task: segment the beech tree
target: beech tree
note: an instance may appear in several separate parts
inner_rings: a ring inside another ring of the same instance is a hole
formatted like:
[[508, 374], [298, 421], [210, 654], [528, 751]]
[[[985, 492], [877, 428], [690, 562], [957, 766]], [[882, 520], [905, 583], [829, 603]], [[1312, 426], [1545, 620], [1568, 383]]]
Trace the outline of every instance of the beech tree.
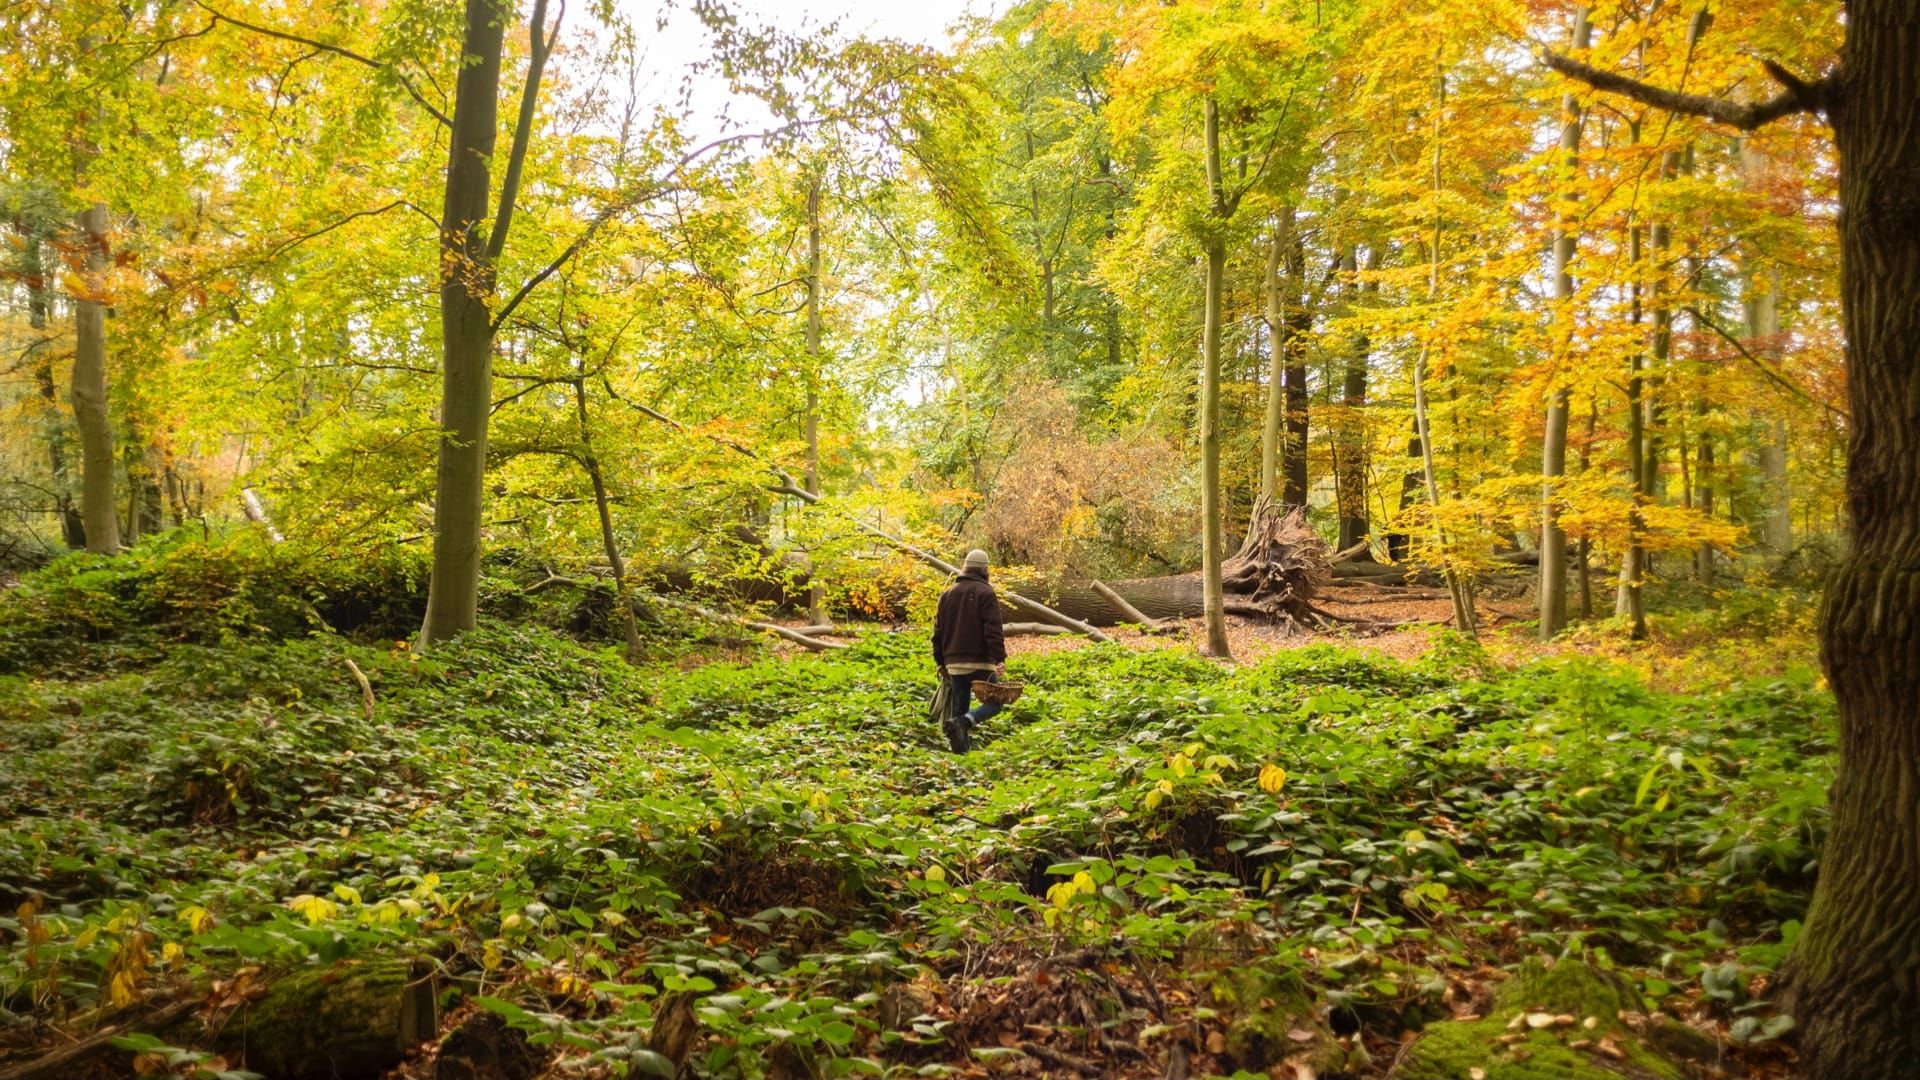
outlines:
[[477, 619], [488, 421], [492, 406], [492, 351], [497, 324], [493, 308], [497, 264], [509, 234], [534, 122], [542, 73], [559, 26], [547, 27], [547, 0], [535, 0], [529, 23], [531, 43], [520, 106], [497, 200], [491, 203], [491, 168], [495, 152], [498, 98], [506, 14], [498, 0], [467, 0], [462, 57], [450, 126], [447, 173], [440, 224], [440, 299], [442, 354], [441, 434], [434, 506], [433, 569], [421, 639], [424, 646], [474, 627]]

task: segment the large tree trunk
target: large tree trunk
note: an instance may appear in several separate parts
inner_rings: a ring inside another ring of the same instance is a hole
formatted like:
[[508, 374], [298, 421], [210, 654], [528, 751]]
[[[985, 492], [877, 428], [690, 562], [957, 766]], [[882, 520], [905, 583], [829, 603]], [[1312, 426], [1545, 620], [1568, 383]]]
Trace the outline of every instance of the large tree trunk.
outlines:
[[[1263, 496], [1256, 500], [1246, 537], [1238, 551], [1222, 563], [1222, 611], [1272, 622], [1288, 630], [1305, 630], [1320, 616], [1311, 602], [1335, 577], [1324, 542], [1305, 521], [1305, 507], [1284, 508], [1275, 500]], [[1156, 620], [1194, 617], [1204, 614], [1207, 607], [1202, 575], [1189, 574], [1106, 583], [1110, 589], [1140, 614]], [[1092, 585], [1067, 585], [1048, 593], [1049, 604], [1057, 611], [1098, 627], [1136, 620]]]
[[1207, 653], [1223, 660], [1231, 656], [1226, 632], [1224, 602], [1221, 583], [1222, 530], [1219, 461], [1219, 389], [1223, 291], [1226, 260], [1225, 214], [1223, 205], [1217, 104], [1210, 95], [1204, 104], [1206, 170], [1215, 210], [1206, 239], [1205, 299], [1202, 344], [1202, 379], [1199, 425], [1202, 464], [1201, 493], [1204, 597]]
[[462, 65], [458, 76], [442, 214], [440, 285], [443, 351], [443, 381], [439, 423], [441, 429], [434, 512], [434, 547], [427, 609], [422, 634], [423, 645], [447, 639], [476, 625], [486, 450], [491, 391], [493, 329], [489, 301], [495, 285], [494, 267], [486, 256], [483, 228], [489, 211], [490, 165], [496, 148], [497, 102], [505, 21], [495, 0], [467, 0]]
[[75, 297], [76, 345], [69, 395], [80, 437], [82, 460], [81, 514], [88, 551], [111, 554], [121, 547], [114, 493], [113, 437], [109, 418], [106, 365], [105, 306], [101, 298], [105, 289], [107, 209], [96, 201], [77, 218], [78, 239], [84, 250], [85, 294]]
[[1806, 926], [1797, 951], [1794, 1015], [1803, 1024], [1800, 1051], [1806, 1075], [1814, 1080], [1886, 1080], [1911, 1076], [1920, 1056], [1920, 802], [1920, 573], [1920, 18], [1910, 0], [1849, 0], [1848, 33], [1830, 111], [1838, 151], [1842, 300], [1848, 345], [1851, 424], [1846, 485], [1854, 542], [1829, 583], [1821, 618], [1822, 657], [1840, 709], [1840, 764], [1830, 798], [1833, 820]]
[[[1549, 398], [1542, 452], [1542, 530], [1538, 595], [1539, 637], [1548, 641], [1566, 625], [1566, 536], [1559, 523], [1558, 486], [1565, 473], [1569, 409], [1569, 395], [1563, 371]], [[1556, 227], [1552, 247], [1555, 307], [1563, 307], [1570, 303], [1574, 292], [1571, 265], [1577, 241], [1575, 233], [1563, 222]], [[1576, 166], [1582, 130], [1581, 105], [1571, 91], [1563, 96], [1561, 106], [1564, 118], [1559, 145], [1561, 157], [1570, 173]], [[1576, 10], [1571, 40], [1574, 51], [1585, 49], [1590, 43], [1591, 27], [1586, 6]], [[1562, 317], [1570, 319], [1570, 313], [1560, 312]]]
[[363, 960], [296, 970], [262, 985], [245, 976], [231, 981], [206, 1010], [197, 996], [123, 1018], [91, 1035], [30, 1060], [0, 1069], [0, 1080], [65, 1080], [70, 1077], [100, 1075], [106, 1057], [117, 1059], [125, 1069], [125, 1055], [111, 1045], [110, 1038], [134, 1032], [154, 1033], [167, 1044], [219, 1053], [232, 1065], [280, 1080], [333, 1080], [338, 1077], [379, 1076], [400, 1063], [407, 1050], [437, 1035], [437, 1001], [430, 969], [398, 960]]

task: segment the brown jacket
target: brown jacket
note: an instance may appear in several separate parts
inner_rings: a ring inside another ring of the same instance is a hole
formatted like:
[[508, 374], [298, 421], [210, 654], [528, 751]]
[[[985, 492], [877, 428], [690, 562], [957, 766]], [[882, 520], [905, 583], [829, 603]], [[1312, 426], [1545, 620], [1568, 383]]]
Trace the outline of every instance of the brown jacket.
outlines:
[[953, 663], [1004, 663], [1006, 659], [1001, 612], [997, 597], [984, 571], [966, 570], [940, 598], [932, 638], [933, 656], [938, 666]]

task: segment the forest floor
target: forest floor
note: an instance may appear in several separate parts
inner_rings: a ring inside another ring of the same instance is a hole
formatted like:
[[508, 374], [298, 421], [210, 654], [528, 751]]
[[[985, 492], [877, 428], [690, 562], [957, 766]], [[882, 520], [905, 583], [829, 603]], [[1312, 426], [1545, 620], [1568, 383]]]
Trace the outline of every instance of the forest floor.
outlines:
[[[306, 1074], [269, 1047], [314, 1046], [360, 1025], [392, 1053], [398, 1009], [368, 973], [401, 960], [438, 992], [440, 1037], [380, 1065], [394, 1076], [1110, 1076], [1457, 1077], [1781, 1075], [1791, 1064], [1791, 1024], [1769, 992], [1805, 907], [1831, 776], [1832, 700], [1802, 662], [1801, 604], [1786, 596], [1664, 617], [1648, 645], [1590, 626], [1542, 657], [1522, 626], [1475, 643], [1425, 628], [1342, 642], [1279, 640], [1238, 624], [1234, 665], [1203, 660], [1176, 637], [1102, 646], [1060, 638], [1017, 638], [1011, 669], [1028, 693], [956, 757], [924, 714], [930, 682], [922, 631], [864, 628], [847, 651], [638, 668], [535, 627], [493, 623], [430, 655], [336, 636], [245, 633], [197, 642], [126, 625], [58, 652], [34, 648], [16, 598], [0, 620], [0, 854], [0, 1077], [106, 1030], [123, 1038], [42, 1076]], [[274, 1006], [305, 972], [322, 980], [320, 1010]]]

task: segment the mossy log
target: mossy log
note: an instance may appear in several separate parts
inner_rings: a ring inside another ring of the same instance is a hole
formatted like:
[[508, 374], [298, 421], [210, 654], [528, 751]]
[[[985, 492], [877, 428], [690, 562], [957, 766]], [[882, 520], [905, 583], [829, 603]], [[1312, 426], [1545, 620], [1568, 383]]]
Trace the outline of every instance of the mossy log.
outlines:
[[217, 1011], [211, 1018], [191, 1018], [163, 1034], [173, 1044], [213, 1049], [231, 1062], [275, 1080], [333, 1080], [340, 1077], [378, 1076], [399, 1062], [407, 1048], [437, 1035], [436, 999], [431, 978], [405, 961], [348, 962], [297, 971], [274, 980], [260, 998]]
[[199, 995], [180, 998], [105, 1027], [95, 1035], [0, 1071], [5, 1080], [50, 1080], [93, 1073], [88, 1063], [103, 1063], [124, 1052], [111, 1045], [112, 1036], [149, 1033], [168, 1045], [217, 1053], [231, 1065], [277, 1080], [322, 1080], [381, 1075], [400, 1062], [407, 1048], [437, 1035], [436, 999], [430, 973], [403, 961], [366, 961], [299, 970], [263, 984], [242, 975], [235, 980], [241, 987], [213, 994], [227, 1002], [208, 1011]]
[[1427, 1027], [1390, 1076], [1395, 1080], [1454, 1080], [1478, 1074], [1494, 1080], [1680, 1080], [1688, 1074], [1663, 1051], [1631, 1029], [1623, 1017], [1640, 1014], [1644, 1005], [1636, 992], [1616, 976], [1574, 959], [1550, 965], [1534, 958], [1497, 989], [1491, 1014], [1479, 1019], [1438, 1022]]

